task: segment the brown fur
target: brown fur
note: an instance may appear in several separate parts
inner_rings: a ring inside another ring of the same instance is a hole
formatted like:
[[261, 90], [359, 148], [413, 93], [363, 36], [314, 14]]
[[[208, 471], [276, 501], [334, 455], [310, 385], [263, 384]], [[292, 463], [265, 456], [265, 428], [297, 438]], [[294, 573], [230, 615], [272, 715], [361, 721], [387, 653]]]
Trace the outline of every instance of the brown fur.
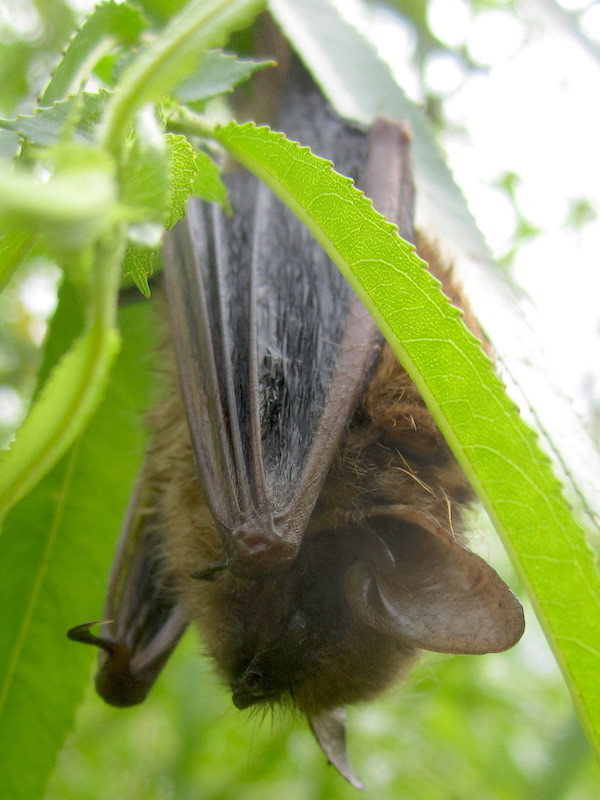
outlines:
[[[332, 596], [331, 624], [324, 607], [324, 629], [304, 644], [305, 653], [272, 656], [281, 672], [289, 659], [289, 682], [266, 700], [291, 704], [309, 714], [372, 697], [394, 682], [410, 666], [415, 650], [357, 621], [336, 626], [340, 608], [343, 612], [343, 571], [362, 548], [359, 520], [368, 517], [369, 509], [399, 503], [426, 511], [454, 535], [460, 528], [462, 505], [470, 500], [473, 493], [413, 383], [385, 344], [367, 390], [329, 472], [306, 533], [306, 541], [292, 567], [282, 573], [257, 580], [244, 580], [225, 570], [212, 581], [193, 580], [191, 573], [223, 558], [224, 549], [197, 478], [185, 416], [179, 395], [174, 392], [151, 417], [154, 434], [152, 478], [164, 527], [166, 571], [175, 581], [180, 599], [190, 617], [197, 620], [205, 644], [223, 680], [234, 690], [247, 663], [260, 664], [264, 636], [268, 636], [263, 658], [270, 659], [267, 649], [288, 636], [297, 595], [310, 606], [322, 592], [325, 606]], [[419, 252], [430, 262], [433, 273], [442, 281], [445, 293], [465, 307], [449, 268], [439, 260], [431, 243], [419, 237]], [[477, 327], [468, 311], [464, 317], [476, 333]], [[240, 651], [249, 650], [240, 666]], [[319, 609], [306, 612], [318, 618]], [[307, 576], [322, 571], [324, 575]]]

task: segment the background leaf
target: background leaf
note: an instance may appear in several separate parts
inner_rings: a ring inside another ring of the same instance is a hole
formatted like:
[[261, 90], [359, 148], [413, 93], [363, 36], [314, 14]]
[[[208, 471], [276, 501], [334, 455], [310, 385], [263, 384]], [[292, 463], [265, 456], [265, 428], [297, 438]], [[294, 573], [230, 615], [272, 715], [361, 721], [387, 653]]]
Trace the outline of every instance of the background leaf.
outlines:
[[208, 155], [202, 151], [196, 151], [196, 163], [198, 167], [198, 173], [194, 182], [193, 190], [193, 194], [209, 202], [217, 202], [223, 206], [227, 211], [231, 210], [227, 200], [227, 190], [220, 176], [220, 171], [218, 167]]
[[[105, 579], [115, 541], [145, 443], [142, 413], [147, 406], [151, 377], [148, 358], [154, 343], [148, 319], [149, 308], [143, 303], [123, 310], [120, 319], [127, 339], [117, 362], [114, 379], [104, 402], [82, 438], [27, 499], [15, 507], [6, 518], [0, 542], [4, 551], [0, 564], [0, 605], [11, 610], [0, 628], [0, 771], [4, 795], [19, 800], [28, 800], [40, 796], [66, 734], [72, 725], [75, 708], [88, 681], [94, 653], [68, 643], [64, 633], [73, 625], [94, 617], [101, 607]], [[78, 316], [79, 296], [65, 293], [56, 319], [63, 339]]]
[[67, 450], [87, 423], [105, 389], [109, 371], [119, 349], [119, 338], [115, 330], [108, 328], [100, 336], [92, 329], [83, 334], [56, 367], [33, 409], [19, 430], [10, 450], [3, 452], [0, 462], [0, 507], [4, 511], [27, 494]]
[[237, 85], [245, 81], [255, 72], [270, 66], [274, 66], [274, 61], [257, 61], [249, 59], [240, 59], [233, 55], [217, 51], [207, 51], [203, 57], [197, 69], [179, 85], [175, 92], [175, 97], [180, 101], [186, 103], [196, 103], [230, 91]]
[[185, 137], [173, 134], [167, 134], [166, 140], [169, 153], [169, 166], [171, 179], [170, 186], [170, 198], [168, 216], [166, 224], [167, 229], [172, 228], [178, 220], [185, 216], [185, 209], [187, 201], [192, 193], [199, 171], [199, 166], [194, 149]]
[[[370, 125], [380, 116], [409, 123], [413, 134], [413, 153], [418, 202], [425, 205], [426, 215], [434, 208], [438, 214], [434, 219], [437, 234], [444, 239], [449, 227], [452, 231], [452, 240], [459, 239], [464, 249], [476, 256], [488, 255], [487, 247], [468, 210], [462, 194], [452, 179], [439, 147], [435, 141], [421, 112], [406, 96], [392, 75], [389, 67], [362, 33], [347, 22], [331, 0], [303, 0], [301, 5], [291, 0], [269, 0], [269, 7], [276, 20], [314, 79], [340, 116]], [[438, 225], [439, 209], [443, 209], [443, 225]]]
[[129, 5], [109, 1], [98, 4], [83, 25], [71, 40], [66, 50], [41, 98], [41, 105], [49, 105], [79, 91], [89, 76], [91, 69], [101, 56], [114, 48], [117, 44], [132, 45], [136, 43], [144, 27], [143, 18], [139, 10]]
[[137, 287], [146, 298], [149, 298], [151, 294], [148, 278], [154, 273], [155, 267], [159, 259], [159, 253], [158, 248], [139, 246], [129, 242], [125, 255], [123, 265], [123, 274], [131, 277]]
[[20, 264], [27, 256], [34, 245], [37, 237], [28, 229], [26, 225], [11, 225], [10, 229], [0, 235], [0, 290], [1, 292]]
[[102, 90], [98, 94], [86, 92], [66, 100], [59, 101], [50, 106], [36, 108], [33, 114], [20, 116], [14, 119], [0, 120], [0, 126], [16, 133], [27, 142], [41, 146], [49, 146], [56, 143], [67, 122], [72, 118], [72, 137], [75, 142], [90, 143], [94, 141], [98, 124], [100, 120], [110, 93]]
[[173, 18], [158, 38], [145, 49], [140, 57], [136, 58], [123, 73], [119, 87], [109, 107], [104, 132], [104, 143], [112, 150], [119, 147], [123, 137], [127, 134], [127, 124], [136, 110], [148, 103], [158, 100], [163, 95], [174, 88], [197, 62], [200, 56], [207, 47], [218, 45], [237, 27], [242, 27], [250, 22], [263, 3], [259, 0], [191, 0], [183, 12]]
[[162, 222], [166, 214], [169, 191], [169, 168], [167, 148], [162, 132], [159, 128], [152, 107], [147, 105], [137, 116], [134, 136], [124, 154], [124, 163], [120, 169], [121, 201], [131, 209], [139, 211], [139, 218], [145, 223]]

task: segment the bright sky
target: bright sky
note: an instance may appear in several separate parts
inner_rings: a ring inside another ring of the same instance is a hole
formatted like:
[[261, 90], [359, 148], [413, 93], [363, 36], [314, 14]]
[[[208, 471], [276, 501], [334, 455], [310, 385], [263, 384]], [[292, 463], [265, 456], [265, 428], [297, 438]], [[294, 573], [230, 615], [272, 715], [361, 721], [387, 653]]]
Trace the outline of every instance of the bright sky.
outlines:
[[547, 34], [522, 43], [511, 57], [503, 60], [487, 75], [472, 80], [447, 103], [448, 114], [454, 124], [467, 126], [470, 142], [449, 137], [446, 143], [452, 167], [469, 200], [473, 213], [497, 256], [507, 251], [516, 220], [505, 195], [489, 186], [507, 169], [519, 175], [516, 197], [520, 211], [530, 223], [545, 232], [520, 248], [513, 263], [513, 277], [531, 296], [539, 312], [539, 329], [543, 345], [559, 365], [563, 388], [573, 394], [595, 374], [595, 397], [599, 398], [598, 370], [600, 363], [600, 221], [594, 221], [577, 230], [563, 225], [571, 209], [583, 199], [600, 211], [600, 112], [598, 101], [600, 66], [574, 42], [558, 34]]
[[[506, 194], [493, 186], [506, 171], [517, 174], [516, 198], [521, 214], [543, 233], [520, 247], [512, 266], [516, 282], [529, 293], [540, 315], [533, 324], [557, 368], [564, 390], [577, 395], [583, 386], [600, 402], [600, 223], [597, 219], [578, 229], [565, 227], [565, 220], [574, 206], [584, 200], [600, 212], [600, 109], [599, 104], [600, 64], [579, 42], [540, 13], [541, 0], [521, 0], [524, 22], [511, 11], [492, 10], [473, 15], [465, 0], [435, 0], [431, 3], [429, 22], [437, 37], [451, 48], [466, 47], [472, 59], [483, 66], [481, 73], [466, 79], [460, 60], [445, 52], [432, 59], [426, 70], [427, 84], [444, 98], [444, 109], [454, 132], [448, 132], [443, 142], [454, 173], [496, 257], [501, 257], [509, 250], [518, 219]], [[382, 49], [410, 90], [412, 78], [398, 54], [412, 50], [411, 33], [392, 24], [390, 15], [383, 16], [373, 28], [374, 39], [386, 41]], [[562, 0], [563, 9], [588, 9], [580, 22], [587, 35], [600, 46], [600, 1]], [[591, 403], [584, 401], [577, 404], [587, 413]]]

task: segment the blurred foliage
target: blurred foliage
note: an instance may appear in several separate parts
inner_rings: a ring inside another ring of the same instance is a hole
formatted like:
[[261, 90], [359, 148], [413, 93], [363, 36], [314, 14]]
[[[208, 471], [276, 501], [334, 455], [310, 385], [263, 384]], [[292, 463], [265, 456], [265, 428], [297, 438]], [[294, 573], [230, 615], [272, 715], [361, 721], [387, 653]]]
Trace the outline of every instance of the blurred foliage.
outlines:
[[[523, 797], [538, 800], [593, 800], [597, 797], [598, 771], [540, 630], [529, 630], [523, 643], [505, 655], [464, 658], [428, 654], [394, 695], [350, 712], [349, 740], [352, 759], [366, 786], [365, 796], [385, 800], [402, 797], [418, 800], [512, 800]], [[103, 707], [91, 688], [79, 715], [77, 730], [65, 746], [45, 800], [111, 800], [116, 797], [150, 800], [238, 800], [312, 800], [316, 798], [343, 800], [358, 796], [327, 764], [303, 721], [280, 716], [272, 718], [235, 710], [227, 693], [218, 686], [207, 661], [199, 657], [196, 637], [188, 634], [144, 705], [127, 711]]]
[[59, 270], [45, 259], [33, 258], [19, 276], [19, 280], [13, 281], [0, 296], [0, 405], [4, 407], [0, 418], [0, 447], [5, 444], [26, 411], [27, 400], [31, 395], [36, 385], [40, 358], [39, 346], [44, 334], [46, 317], [54, 308], [54, 292]]
[[[0, 21], [0, 116], [8, 117], [17, 112], [25, 113], [33, 107], [36, 97], [48, 80], [50, 71], [77, 24], [78, 15], [68, 2], [61, 0], [25, 1], [21, 3], [2, 3]], [[50, 296], [56, 276], [50, 264], [41, 262], [33, 252], [28, 266], [0, 297], [0, 397], [4, 412], [0, 416], [0, 443], [4, 443], [25, 413], [28, 399], [34, 389], [39, 361], [39, 345], [43, 337], [44, 317], [52, 310], [53, 304], [50, 299], [45, 312], [32, 310], [27, 301], [28, 279], [33, 275], [48, 274]], [[0, 135], [0, 152], [15, 152], [16, 137], [4, 131]]]
[[0, 25], [0, 114], [7, 116], [22, 103], [31, 104], [48, 79], [49, 71], [77, 24], [78, 15], [69, 2], [62, 0], [24, 0], [18, 3], [3, 3], [2, 21]]
[[[592, 800], [598, 796], [598, 771], [573, 712], [568, 693], [542, 636], [529, 612], [529, 630], [520, 646], [507, 654], [474, 658], [427, 656], [395, 695], [350, 713], [350, 744], [354, 763], [367, 787], [366, 796], [423, 800], [531, 798], [538, 800]], [[79, 713], [77, 728], [63, 751], [45, 800], [106, 800], [124, 796], [133, 800], [276, 798], [295, 800], [357, 796], [325, 763], [303, 722], [285, 718], [265, 719], [235, 710], [226, 692], [217, 685], [193, 635], [187, 636], [143, 707], [120, 711], [102, 705], [91, 688]], [[48, 80], [50, 69], [82, 16], [65, 0], [6, 1], [0, 25], [0, 114], [27, 113]], [[25, 271], [11, 284], [0, 308], [0, 383], [15, 390], [24, 407], [33, 388], [38, 359], [41, 318], [23, 299], [29, 276], [40, 271], [53, 281], [52, 265], [36, 263], [33, 256]], [[390, 2], [405, 18], [416, 35], [415, 60], [423, 100], [439, 130], [445, 130], [444, 98], [429, 89], [423, 76], [430, 56], [447, 48], [430, 29], [427, 3], [408, 0]], [[161, 23], [183, 6], [183, 0], [138, 0], [137, 4], [149, 19]], [[507, 262], [522, 240], [538, 233], [520, 214], [513, 240], [504, 257]], [[569, 224], [582, 227], [595, 215], [584, 198], [570, 209]], [[498, 8], [514, 14], [517, 4], [498, 0], [471, 0], [472, 10]], [[453, 52], [464, 70], [463, 82], [482, 68], [462, 49]], [[500, 188], [515, 203], [514, 177], [508, 173]], [[13, 419], [0, 432], [6, 436]]]

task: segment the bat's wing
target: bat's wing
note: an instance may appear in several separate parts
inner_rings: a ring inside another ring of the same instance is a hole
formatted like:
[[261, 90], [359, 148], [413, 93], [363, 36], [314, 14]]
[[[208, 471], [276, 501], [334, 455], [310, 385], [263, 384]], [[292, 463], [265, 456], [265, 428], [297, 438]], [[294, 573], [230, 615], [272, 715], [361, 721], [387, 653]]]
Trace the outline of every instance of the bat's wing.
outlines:
[[[161, 570], [159, 539], [160, 522], [157, 518], [147, 478], [147, 469], [142, 469], [126, 515], [109, 582], [103, 621], [79, 625], [67, 632], [70, 639], [99, 646], [100, 652], [96, 682], [97, 691], [108, 703], [118, 706], [134, 705], [143, 701], [189, 623]], [[101, 625], [101, 636], [93, 635], [89, 629], [96, 624]]]
[[[200, 477], [214, 516], [220, 525], [233, 569], [250, 574], [282, 565], [294, 557], [338, 443], [360, 399], [382, 339], [370, 315], [306, 228], [268, 189], [244, 172], [231, 176], [228, 183], [234, 216], [228, 219], [220, 207], [190, 203], [187, 219], [178, 225], [166, 244], [165, 274], [180, 380]], [[338, 170], [355, 178], [364, 188], [374, 157], [367, 135], [331, 114], [315, 86], [294, 83], [298, 97], [288, 97], [279, 125], [292, 137], [310, 145], [316, 154], [332, 158]]]

